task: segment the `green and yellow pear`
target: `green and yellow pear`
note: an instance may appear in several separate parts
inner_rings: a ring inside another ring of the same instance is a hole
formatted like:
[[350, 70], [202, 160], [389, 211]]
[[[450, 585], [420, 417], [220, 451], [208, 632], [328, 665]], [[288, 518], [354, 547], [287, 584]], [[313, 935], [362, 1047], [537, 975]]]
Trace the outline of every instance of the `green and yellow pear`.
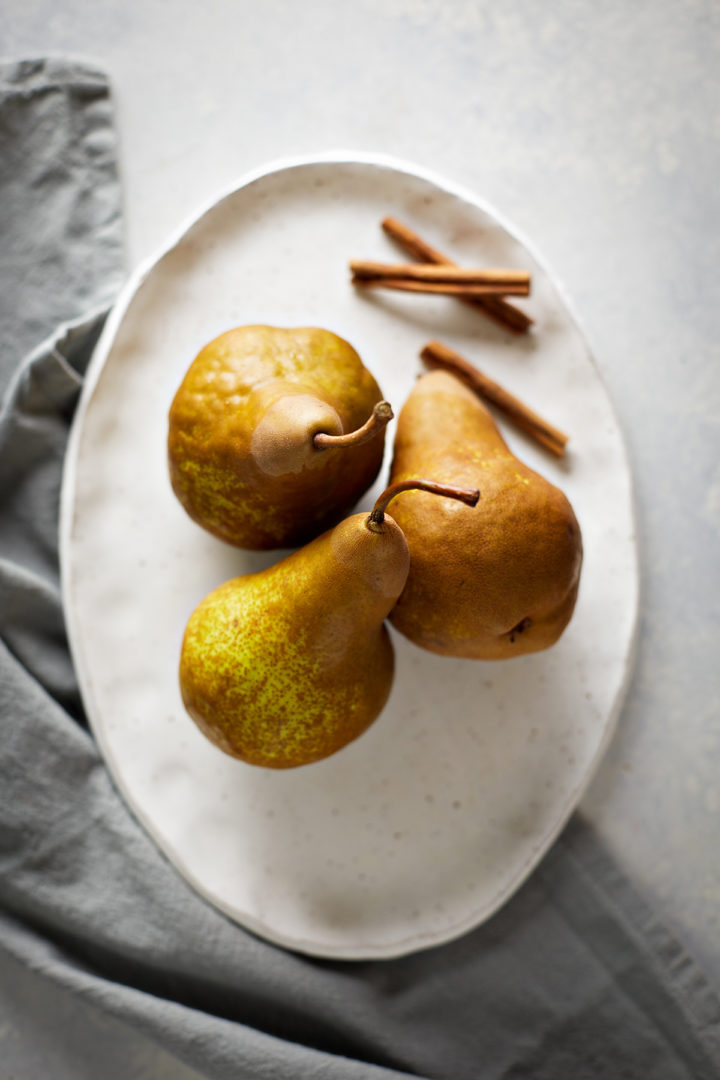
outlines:
[[443, 483], [479, 487], [483, 497], [474, 512], [459, 503], [431, 499], [419, 492], [413, 499], [400, 495], [393, 506], [393, 515], [406, 537], [412, 559], [407, 583], [390, 617], [393, 626], [417, 645], [442, 655], [495, 661], [545, 649], [557, 641], [571, 618], [577, 598], [582, 558], [581, 532], [572, 507], [563, 492], [516, 457], [507, 446], [486, 406], [455, 375], [436, 369], [419, 377], [398, 417], [390, 482], [429, 473]]
[[291, 328], [251, 325], [228, 330], [207, 344], [192, 362], [176, 392], [169, 412], [168, 459], [172, 489], [191, 518], [221, 540], [242, 548], [260, 550], [301, 545], [340, 520], [374, 482], [384, 457], [384, 427], [393, 414], [374, 379], [351, 344], [329, 330], [311, 327]]
[[403, 533], [384, 509], [397, 490], [413, 487], [469, 502], [477, 501], [478, 492], [414, 479], [396, 489], [390, 487], [377, 501], [372, 512], [353, 515], [266, 570], [232, 579], [209, 594], [192, 613], [185, 630], [179, 669], [180, 690], [185, 707], [202, 732], [225, 753], [251, 764], [276, 769], [298, 767], [328, 757], [361, 735], [379, 715], [390, 693], [394, 671], [394, 649], [384, 622], [405, 585], [411, 560]]

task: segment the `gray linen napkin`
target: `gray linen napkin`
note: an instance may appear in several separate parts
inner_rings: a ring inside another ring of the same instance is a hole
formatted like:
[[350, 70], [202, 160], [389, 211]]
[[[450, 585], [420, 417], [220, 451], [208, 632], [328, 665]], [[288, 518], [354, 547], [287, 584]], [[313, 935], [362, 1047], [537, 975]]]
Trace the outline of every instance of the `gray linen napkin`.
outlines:
[[[492, 920], [453, 943], [394, 961], [345, 963], [308, 959], [268, 944], [234, 924], [200, 898], [165, 860], [120, 799], [87, 728], [66, 643], [59, 589], [57, 515], [63, 452], [83, 373], [122, 272], [120, 210], [109, 93], [104, 76], [78, 63], [39, 60], [0, 66], [0, 389], [6, 388], [0, 416], [0, 960], [3, 949], [142, 1032], [212, 1080], [355, 1080], [407, 1075], [438, 1080], [646, 1080], [700, 1080], [720, 1077], [720, 1001], [700, 970], [599, 848], [590, 828], [576, 817], [529, 881]], [[25, 360], [23, 355], [62, 320], [70, 320]]]

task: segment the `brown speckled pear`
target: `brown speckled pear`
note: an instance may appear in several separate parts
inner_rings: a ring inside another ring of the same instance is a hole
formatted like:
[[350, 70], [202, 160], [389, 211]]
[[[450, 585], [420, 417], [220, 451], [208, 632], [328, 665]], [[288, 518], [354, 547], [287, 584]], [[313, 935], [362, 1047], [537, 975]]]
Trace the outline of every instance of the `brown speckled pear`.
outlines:
[[[379, 498], [371, 514], [356, 514], [264, 571], [230, 580], [207, 596], [191, 615], [183, 639], [179, 673], [181, 694], [187, 711], [204, 734], [223, 751], [250, 764], [281, 770], [327, 758], [363, 733], [379, 715], [390, 693], [394, 670], [394, 650], [384, 622], [406, 582], [409, 565], [408, 548], [400, 528], [383, 511], [393, 493], [392, 487]], [[456, 499], [477, 500], [477, 493], [415, 480], [410, 483]]]
[[418, 379], [398, 417], [391, 482], [428, 473], [447, 484], [476, 485], [482, 494], [477, 508], [471, 512], [464, 506], [418, 494], [411, 499], [401, 495], [393, 505], [393, 516], [407, 538], [412, 563], [405, 588], [390, 617], [394, 627], [418, 645], [442, 655], [497, 661], [545, 649], [557, 641], [570, 620], [576, 602], [582, 558], [580, 529], [569, 500], [558, 488], [517, 459], [507, 447], [493, 419], [481, 401], [452, 374], [434, 370]]
[[316, 536], [342, 518], [373, 483], [382, 464], [385, 425], [393, 415], [376, 382], [350, 344], [332, 332], [317, 328], [280, 328], [258, 325], [234, 328], [208, 343], [193, 361], [175, 395], [169, 413], [168, 458], [172, 488], [188, 514], [209, 532], [237, 547], [259, 550], [296, 546]]

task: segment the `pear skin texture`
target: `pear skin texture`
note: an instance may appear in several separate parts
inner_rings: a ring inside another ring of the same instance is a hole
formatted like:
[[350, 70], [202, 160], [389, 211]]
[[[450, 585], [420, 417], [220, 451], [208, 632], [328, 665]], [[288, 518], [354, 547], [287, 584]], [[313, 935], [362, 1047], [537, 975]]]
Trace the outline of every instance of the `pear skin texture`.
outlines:
[[356, 514], [266, 570], [224, 583], [201, 602], [189, 619], [182, 644], [179, 675], [183, 704], [202, 732], [223, 751], [250, 764], [281, 770], [326, 759], [363, 733], [377, 717], [388, 699], [394, 674], [394, 650], [384, 621], [406, 582], [410, 557], [403, 534], [387, 515], [380, 533], [367, 528], [368, 514]]
[[168, 461], [172, 489], [191, 518], [218, 538], [241, 548], [260, 550], [299, 546], [339, 521], [374, 482], [383, 460], [385, 431], [360, 446], [315, 449], [311, 440], [316, 433], [343, 434], [359, 429], [382, 398], [380, 388], [351, 345], [330, 331], [316, 328], [287, 329], [258, 325], [232, 329], [207, 344], [193, 361], [175, 395], [169, 412]]
[[480, 488], [480, 500], [475, 508], [420, 492], [399, 495], [392, 503], [393, 516], [405, 534], [411, 554], [411, 568], [405, 588], [390, 618], [394, 627], [419, 646], [442, 655], [496, 661], [546, 649], [557, 641], [571, 618], [577, 597], [582, 559], [582, 540], [578, 523], [567, 497], [546, 479], [518, 460], [506, 445], [492, 417], [476, 395], [451, 374], [436, 370], [419, 378], [398, 417], [390, 482], [420, 475], [432, 476], [437, 481]]

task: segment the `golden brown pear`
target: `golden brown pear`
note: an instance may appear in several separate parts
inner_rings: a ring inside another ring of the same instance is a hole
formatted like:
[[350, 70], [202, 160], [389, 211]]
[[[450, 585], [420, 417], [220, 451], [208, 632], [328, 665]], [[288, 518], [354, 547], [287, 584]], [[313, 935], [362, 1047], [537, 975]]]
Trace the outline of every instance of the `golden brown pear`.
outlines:
[[204, 347], [193, 361], [175, 395], [169, 413], [168, 458], [172, 488], [191, 518], [210, 532], [235, 546], [257, 550], [296, 546], [319, 534], [342, 517], [376, 479], [384, 453], [384, 426], [393, 415], [376, 382], [350, 344], [332, 332], [317, 328], [280, 328], [260, 325], [239, 327], [222, 334]]
[[407, 538], [412, 563], [405, 589], [391, 615], [392, 625], [416, 644], [439, 654], [475, 659], [498, 660], [545, 649], [559, 638], [570, 619], [576, 602], [582, 557], [580, 528], [568, 499], [558, 488], [516, 458], [505, 443], [489, 411], [453, 374], [434, 370], [418, 379], [398, 419], [390, 481], [429, 473], [445, 483], [479, 487], [481, 501], [472, 512], [462, 505], [419, 493], [411, 499], [401, 495], [393, 505], [393, 516]]
[[[391, 690], [394, 668], [394, 650], [384, 622], [405, 584], [409, 567], [408, 548], [400, 528], [383, 511], [394, 491], [390, 489], [379, 498], [371, 514], [356, 514], [264, 571], [229, 580], [204, 599], [191, 615], [184, 634], [179, 673], [181, 694], [187, 711], [207, 737], [223, 751], [250, 764], [279, 769], [301, 766], [328, 757], [362, 734], [380, 714]], [[415, 480], [411, 483], [453, 498], [477, 501], [477, 493]]]

